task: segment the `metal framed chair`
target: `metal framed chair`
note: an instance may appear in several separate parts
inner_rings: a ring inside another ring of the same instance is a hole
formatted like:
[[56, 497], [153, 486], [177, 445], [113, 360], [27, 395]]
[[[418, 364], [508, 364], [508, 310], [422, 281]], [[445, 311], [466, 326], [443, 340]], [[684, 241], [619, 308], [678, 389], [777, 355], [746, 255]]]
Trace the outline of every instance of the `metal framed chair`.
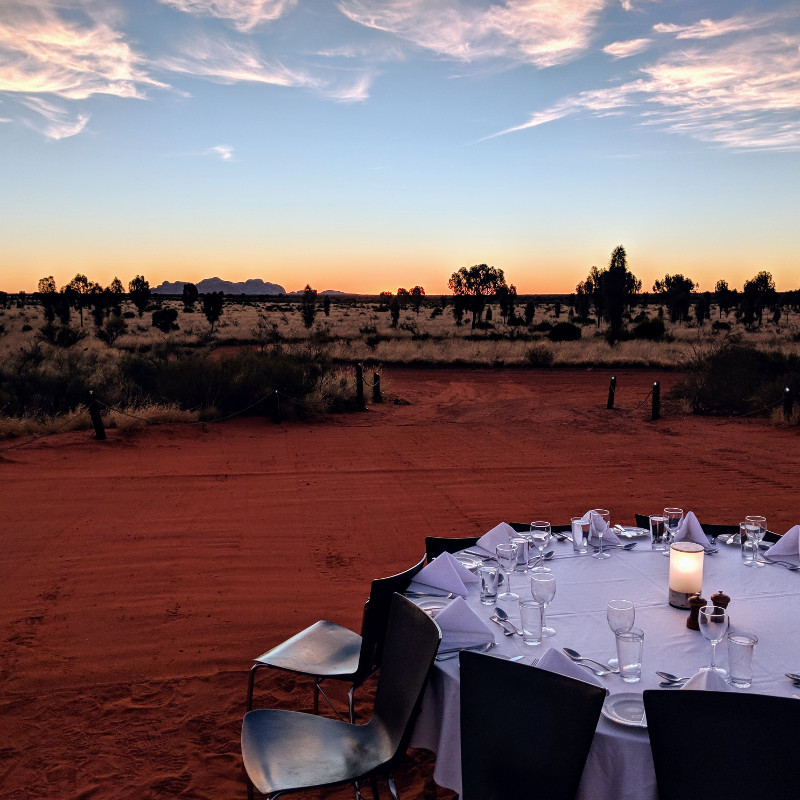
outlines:
[[429, 562], [440, 555], [445, 552], [451, 553], [455, 553], [475, 545], [480, 537], [475, 536], [463, 537], [443, 537], [429, 536], [425, 538], [425, 548], [427, 561]]
[[[690, 796], [724, 798], [728, 800], [752, 800], [757, 797], [787, 800], [798, 796], [800, 784], [800, 733], [798, 701], [794, 699], [736, 692], [645, 690], [643, 697], [660, 800], [683, 800]], [[754, 764], [745, 756], [757, 750], [742, 743], [752, 743], [756, 749], [760, 734], [767, 731], [774, 746], [768, 765], [761, 757]]]
[[314, 681], [314, 714], [319, 712], [319, 692], [335, 708], [321, 686], [323, 680], [335, 680], [352, 684], [348, 692], [349, 720], [354, 721], [354, 691], [381, 666], [392, 595], [404, 592], [410, 581], [422, 568], [425, 562], [423, 557], [417, 564], [401, 573], [372, 581], [369, 598], [365, 605], [360, 634], [326, 619], [317, 622], [256, 658], [249, 674], [247, 701], [247, 710], [252, 709], [255, 677], [259, 670], [265, 668], [283, 670], [311, 677]]
[[243, 763], [249, 779], [248, 788], [249, 797], [253, 798], [253, 787], [271, 799], [296, 791], [350, 783], [355, 785], [357, 794], [359, 781], [371, 780], [374, 799], [378, 797], [377, 778], [386, 777], [392, 797], [398, 800], [397, 789], [390, 772], [405, 754], [430, 670], [441, 639], [439, 628], [431, 618], [415, 604], [400, 595], [394, 595], [391, 604], [381, 668], [377, 683], [372, 718], [364, 725], [305, 713], [276, 709], [259, 709], [250, 711], [244, 716], [241, 741]]
[[592, 684], [519, 663], [469, 651], [461, 651], [460, 656], [462, 800], [528, 800], [533, 796], [553, 800], [574, 800], [593, 738], [605, 696], [605, 690]]

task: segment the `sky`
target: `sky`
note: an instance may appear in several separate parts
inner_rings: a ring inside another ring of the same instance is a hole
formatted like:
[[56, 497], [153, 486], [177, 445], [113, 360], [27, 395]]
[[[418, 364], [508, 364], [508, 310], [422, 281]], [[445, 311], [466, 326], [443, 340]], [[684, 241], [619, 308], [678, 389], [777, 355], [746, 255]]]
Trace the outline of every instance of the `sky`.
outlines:
[[148, 0], [0, 0], [0, 290], [35, 291], [40, 277], [52, 275], [60, 288], [79, 273], [103, 285], [143, 274], [153, 287], [164, 281], [260, 278], [294, 291], [305, 286], [368, 294], [421, 285], [428, 294], [445, 293], [451, 273], [482, 262], [500, 269], [520, 293], [568, 293], [621, 244], [645, 291], [666, 274], [686, 274], [708, 291], [722, 278], [734, 289], [763, 269], [772, 273], [779, 291], [800, 288], [800, 3], [795, 0]]

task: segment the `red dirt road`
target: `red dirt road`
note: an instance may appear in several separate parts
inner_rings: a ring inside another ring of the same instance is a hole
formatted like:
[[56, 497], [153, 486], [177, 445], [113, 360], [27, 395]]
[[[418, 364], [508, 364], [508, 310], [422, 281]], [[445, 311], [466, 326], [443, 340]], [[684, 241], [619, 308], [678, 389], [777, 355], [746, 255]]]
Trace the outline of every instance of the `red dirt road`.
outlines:
[[[250, 659], [321, 616], [357, 628], [370, 579], [406, 568], [423, 554], [425, 535], [480, 535], [501, 520], [546, 518], [559, 523], [598, 504], [610, 509], [613, 521], [633, 522], [633, 515], [676, 504], [711, 522], [737, 522], [745, 513], [765, 513], [770, 528], [781, 533], [800, 520], [798, 432], [761, 421], [670, 417], [650, 422], [649, 387], [660, 379], [664, 394], [676, 375], [617, 370], [616, 409], [605, 409], [609, 371], [385, 370], [384, 388], [410, 403], [373, 405], [369, 411], [305, 424], [249, 419], [208, 426], [166, 426], [127, 436], [112, 430], [104, 443], [83, 433], [52, 436], [21, 448], [0, 444], [2, 499], [0, 583], [0, 709], [5, 734], [0, 741], [0, 796], [9, 800], [32, 798], [140, 800], [171, 797], [217, 799], [245, 797], [238, 743]], [[262, 673], [256, 703], [294, 707], [311, 699], [307, 683]], [[408, 797], [421, 797], [429, 764], [419, 753], [399, 782]], [[325, 796], [351, 797], [345, 789]]]

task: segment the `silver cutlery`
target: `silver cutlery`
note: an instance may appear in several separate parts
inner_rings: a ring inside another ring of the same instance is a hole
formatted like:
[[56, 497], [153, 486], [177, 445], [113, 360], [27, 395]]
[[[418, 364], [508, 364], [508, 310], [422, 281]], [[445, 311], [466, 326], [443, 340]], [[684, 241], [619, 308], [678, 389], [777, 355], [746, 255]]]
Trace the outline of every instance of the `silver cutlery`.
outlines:
[[516, 626], [510, 619], [506, 611], [498, 605], [495, 609], [495, 613], [498, 618], [512, 628], [517, 635], [522, 635], [522, 631], [516, 627]]
[[790, 679], [794, 681], [800, 681], [800, 673], [785, 673], [785, 676]]
[[[633, 550], [638, 544], [638, 542], [630, 542], [625, 544], [619, 543], [620, 544], [612, 543], [603, 543], [603, 549], [615, 548], [622, 549], [628, 551]], [[599, 545], [592, 545], [596, 550], [600, 550]]]
[[468, 549], [460, 552], [473, 556], [482, 560], [494, 560], [495, 557], [489, 554]]
[[795, 571], [800, 570], [800, 566], [792, 562], [786, 561], [780, 559], [772, 558], [765, 554], [762, 554], [763, 559], [766, 563], [770, 564], [779, 565], [791, 571]]
[[510, 629], [507, 625], [500, 620], [497, 616], [493, 615], [489, 619], [497, 624], [502, 628], [505, 635], [508, 636], [514, 636], [514, 631]]
[[440, 593], [426, 592], [414, 590], [406, 590], [403, 594], [408, 597], [429, 597], [436, 598], [451, 599], [455, 596], [452, 592], [444, 593]]
[[659, 683], [660, 688], [681, 688], [684, 686], [685, 682], [664, 681]]
[[568, 539], [571, 540], [571, 534], [567, 532], [561, 531], [552, 531], [552, 535], [559, 541], [564, 541]]
[[608, 672], [618, 673], [619, 669], [613, 669], [607, 664], [588, 658], [584, 657], [574, 649], [565, 647], [566, 648], [562, 648], [563, 652], [573, 661], [580, 664], [585, 661], [596, 665], [601, 670]]
[[491, 649], [496, 646], [496, 642], [489, 642], [479, 645], [469, 646], [444, 650], [438, 652], [435, 658], [436, 661], [441, 661], [456, 657], [462, 650], [466, 650], [478, 652], [487, 652]]
[[546, 551], [543, 555], [539, 555], [535, 556], [535, 561], [542, 560], [550, 560], [555, 557], [555, 551]]
[[679, 677], [667, 672], [659, 671], [655, 673], [665, 681], [672, 683], [683, 683], [689, 680], [693, 676], [687, 676]]

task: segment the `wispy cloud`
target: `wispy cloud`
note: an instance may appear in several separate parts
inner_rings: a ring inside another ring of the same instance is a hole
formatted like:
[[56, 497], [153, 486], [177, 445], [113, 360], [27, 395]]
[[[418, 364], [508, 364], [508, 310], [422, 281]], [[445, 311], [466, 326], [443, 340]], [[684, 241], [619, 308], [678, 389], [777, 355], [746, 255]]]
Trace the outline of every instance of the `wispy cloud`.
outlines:
[[703, 19], [696, 23], [689, 25], [670, 24], [660, 23], [653, 26], [653, 30], [658, 33], [675, 34], [677, 39], [708, 39], [728, 35], [734, 33], [752, 31], [772, 23], [776, 19], [775, 15], [749, 16], [741, 15], [722, 20]]
[[283, 16], [297, 4], [297, 0], [158, 0], [163, 4], [193, 15], [218, 18], [228, 21], [238, 30], [244, 32], [249, 32], [261, 24], [273, 21]]
[[773, 150], [800, 150], [800, 36], [762, 35], [743, 36], [724, 48], [682, 50], [640, 70], [640, 78], [618, 86], [578, 93], [531, 115], [527, 122], [500, 132], [496, 136], [531, 128], [572, 115], [584, 113], [602, 117], [611, 113], [638, 115], [640, 123], [729, 148]]
[[104, 10], [90, 3], [62, 3], [58, 8], [48, 0], [35, 4], [10, 1], [4, 4], [0, 27], [0, 91], [30, 94], [53, 94], [66, 99], [79, 100], [98, 94], [114, 95], [120, 97], [142, 97], [145, 86], [165, 87], [162, 83], [149, 75], [142, 59], [132, 48], [121, 31], [117, 29], [106, 19]]
[[234, 155], [234, 149], [231, 145], [221, 144], [212, 147], [205, 151], [205, 155], [217, 156], [220, 160], [228, 162], [235, 160]]
[[52, 103], [36, 96], [20, 97], [20, 103], [38, 115], [33, 118], [24, 116], [20, 119], [24, 124], [52, 140], [61, 140], [81, 133], [85, 128], [90, 118], [88, 114], [72, 113], [63, 106]]
[[652, 40], [648, 38], [641, 38], [631, 40], [612, 43], [603, 48], [603, 52], [611, 56], [615, 59], [620, 59], [636, 55], [647, 50], [652, 43]]
[[453, 59], [468, 62], [485, 59], [500, 59], [546, 67], [568, 62], [587, 50], [601, 13], [608, 4], [608, 0], [512, 0], [479, 6], [459, 0], [442, 0], [433, 4], [428, 0], [340, 0], [337, 7], [350, 19], [364, 26], [389, 32], [422, 48]]

